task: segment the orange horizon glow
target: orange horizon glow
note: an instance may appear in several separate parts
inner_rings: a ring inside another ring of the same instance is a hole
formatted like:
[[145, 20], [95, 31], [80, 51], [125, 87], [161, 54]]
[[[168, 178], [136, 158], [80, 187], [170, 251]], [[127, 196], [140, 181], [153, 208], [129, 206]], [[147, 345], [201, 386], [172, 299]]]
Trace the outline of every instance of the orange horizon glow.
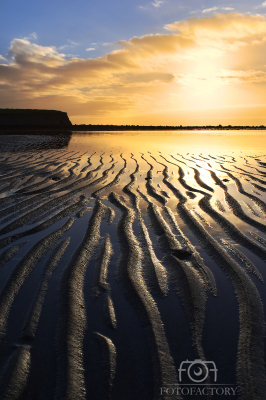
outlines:
[[122, 48], [97, 59], [68, 58], [53, 47], [45, 47], [31, 43], [29, 39], [13, 39], [9, 52], [13, 54], [12, 62], [8, 62], [0, 55], [0, 85], [2, 94], [0, 104], [1, 108], [30, 108], [53, 109], [67, 111], [72, 124], [184, 125], [266, 125], [266, 17], [261, 15], [246, 15], [237, 13], [218, 14], [205, 18], [191, 18], [185, 21], [178, 21], [165, 27], [165, 34], [150, 35], [119, 42]]

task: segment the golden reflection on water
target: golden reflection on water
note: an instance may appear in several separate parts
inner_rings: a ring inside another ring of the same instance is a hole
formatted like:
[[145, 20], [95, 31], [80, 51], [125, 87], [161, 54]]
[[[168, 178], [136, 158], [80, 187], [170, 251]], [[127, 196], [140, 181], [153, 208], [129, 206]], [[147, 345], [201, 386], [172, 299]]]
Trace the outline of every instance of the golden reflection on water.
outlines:
[[94, 151], [111, 151], [115, 154], [121, 152], [140, 152], [144, 153], [148, 152], [161, 151], [167, 153], [176, 153], [180, 150], [184, 156], [184, 152], [193, 153], [194, 150], [199, 154], [207, 154], [214, 149], [217, 154], [228, 154], [231, 152], [237, 153], [242, 151], [248, 154], [249, 152], [261, 154], [266, 154], [266, 133], [263, 131], [235, 131], [231, 131], [156, 131], [110, 132], [93, 132], [73, 133], [70, 143], [69, 148], [81, 151], [86, 151], [91, 148]]

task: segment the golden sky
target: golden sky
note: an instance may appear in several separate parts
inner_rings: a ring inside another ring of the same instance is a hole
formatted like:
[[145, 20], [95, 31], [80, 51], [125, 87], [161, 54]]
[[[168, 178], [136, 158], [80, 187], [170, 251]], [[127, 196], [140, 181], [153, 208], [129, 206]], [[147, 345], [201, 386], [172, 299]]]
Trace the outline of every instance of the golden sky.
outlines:
[[53, 45], [45, 47], [37, 44], [30, 37], [13, 40], [8, 51], [9, 59], [4, 55], [0, 56], [0, 108], [40, 108], [66, 111], [73, 123], [99, 124], [196, 125], [214, 124], [233, 125], [266, 125], [266, 17], [261, 15], [252, 15], [233, 12], [225, 14], [215, 14], [209, 17], [191, 18], [166, 25], [163, 33], [135, 37], [127, 41], [122, 40], [118, 42], [121, 48], [99, 58], [81, 58], [66, 55]]

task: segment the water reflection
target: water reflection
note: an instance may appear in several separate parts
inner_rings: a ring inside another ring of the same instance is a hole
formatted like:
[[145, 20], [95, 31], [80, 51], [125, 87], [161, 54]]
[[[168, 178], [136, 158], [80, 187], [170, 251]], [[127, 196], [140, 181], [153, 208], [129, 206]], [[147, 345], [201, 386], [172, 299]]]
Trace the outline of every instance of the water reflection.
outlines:
[[56, 133], [53, 135], [0, 135], [0, 152], [16, 152], [32, 150], [38, 150], [61, 149], [66, 147], [69, 145], [72, 133], [69, 131], [68, 133], [60, 134]]
[[188, 131], [184, 132], [176, 131], [148, 131], [142, 132], [138, 131], [128, 132], [95, 132], [73, 133], [70, 145], [83, 150], [85, 146], [100, 151], [111, 150], [116, 153], [120, 151], [137, 152], [160, 151], [170, 153], [174, 152], [178, 153], [180, 149], [187, 152], [183, 156], [189, 151], [190, 155], [195, 151], [198, 155], [202, 153], [203, 156], [208, 156], [208, 152], [215, 149], [217, 154], [224, 155], [228, 155], [228, 152], [240, 153], [243, 151], [251, 151], [260, 154], [266, 154], [266, 133], [263, 131], [253, 131], [216, 131]]

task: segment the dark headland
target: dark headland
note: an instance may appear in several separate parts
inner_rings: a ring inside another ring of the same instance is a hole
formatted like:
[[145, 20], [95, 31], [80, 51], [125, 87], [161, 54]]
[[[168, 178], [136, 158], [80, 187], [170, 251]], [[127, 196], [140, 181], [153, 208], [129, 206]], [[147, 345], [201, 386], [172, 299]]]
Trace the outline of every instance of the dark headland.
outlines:
[[224, 125], [185, 126], [179, 125], [175, 126], [171, 126], [138, 125], [99, 125], [87, 124], [73, 125], [70, 120], [66, 112], [52, 110], [30, 109], [0, 109], [0, 134], [45, 134], [70, 133], [74, 131], [78, 132], [99, 131], [127, 131], [176, 130], [180, 131], [193, 130], [265, 130], [266, 128], [264, 125], [258, 126], [235, 126], [231, 125], [223, 126]]
[[37, 131], [49, 131], [50, 133], [59, 131], [69, 131], [70, 134], [72, 129], [72, 124], [68, 117], [67, 113], [65, 112], [53, 110], [29, 109], [0, 109], [0, 133], [4, 134], [9, 133], [16, 134], [16, 133], [20, 134], [25, 132], [30, 134], [33, 133], [40, 133]]

